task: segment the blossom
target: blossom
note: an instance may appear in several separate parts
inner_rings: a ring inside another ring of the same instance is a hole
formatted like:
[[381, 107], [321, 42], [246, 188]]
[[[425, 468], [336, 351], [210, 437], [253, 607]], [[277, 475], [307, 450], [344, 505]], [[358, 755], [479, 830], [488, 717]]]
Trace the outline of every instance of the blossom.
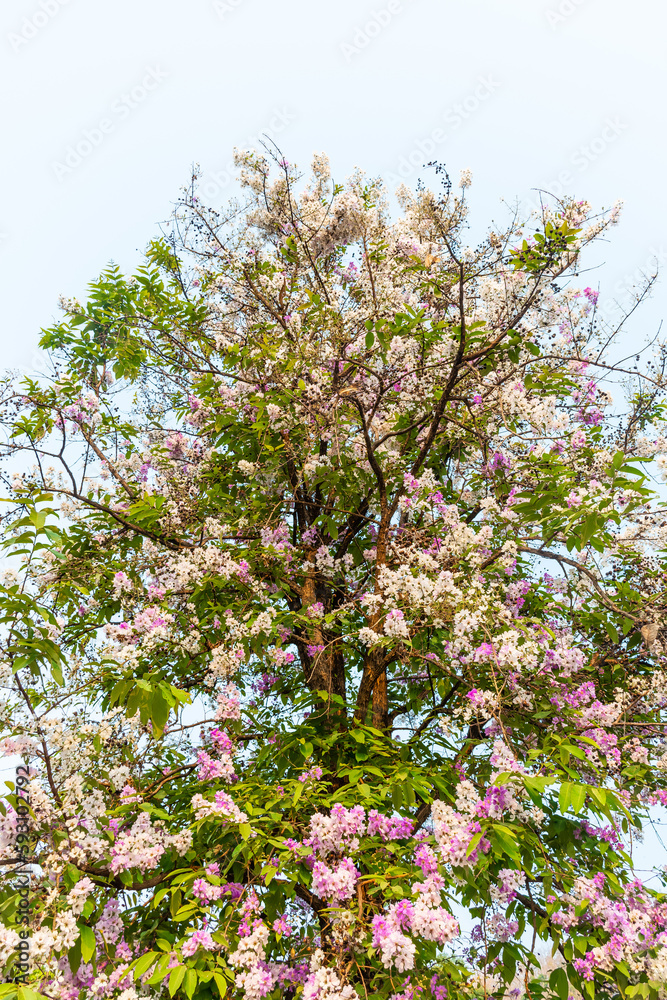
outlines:
[[218, 707], [215, 715], [216, 721], [221, 721], [225, 719], [236, 720], [241, 718], [240, 699], [240, 694], [235, 684], [229, 683], [222, 692], [218, 694], [217, 699]]
[[204, 751], [200, 751], [197, 757], [199, 779], [203, 781], [212, 779], [221, 778], [229, 782], [234, 780], [236, 776], [230, 755], [223, 755], [218, 759], [213, 759]]
[[364, 808], [360, 806], [355, 806], [349, 809], [337, 802], [332, 808], [329, 816], [317, 812], [311, 817], [309, 827], [309, 837], [305, 842], [308, 846], [312, 846], [319, 855], [324, 856], [330, 853], [337, 853], [343, 846], [351, 852], [355, 852], [359, 846], [359, 839], [366, 831], [366, 821]]
[[409, 632], [403, 611], [398, 609], [394, 609], [387, 614], [384, 625], [384, 634], [390, 636], [397, 638], [409, 638]]
[[164, 838], [160, 830], [153, 827], [148, 813], [142, 812], [128, 831], [120, 833], [111, 849], [111, 870], [115, 873], [137, 867], [141, 872], [156, 868], [165, 850]]
[[376, 632], [369, 627], [362, 627], [359, 632], [359, 638], [362, 643], [367, 646], [370, 647], [374, 645], [379, 641], [380, 637]]
[[17, 931], [0, 924], [0, 966], [3, 966], [17, 947], [20, 939]]
[[351, 898], [355, 891], [356, 883], [359, 874], [350, 858], [345, 857], [334, 866], [330, 867], [321, 861], [316, 861], [313, 870], [313, 878], [312, 883], [314, 891], [322, 898], [327, 900], [330, 904], [335, 905]]
[[182, 944], [182, 952], [185, 957], [190, 957], [194, 955], [199, 948], [209, 952], [217, 950], [218, 947], [213, 940], [209, 932], [205, 930], [197, 930]]
[[499, 871], [498, 876], [499, 881], [491, 886], [491, 896], [495, 901], [506, 904], [511, 902], [516, 896], [516, 890], [525, 884], [525, 876], [523, 872], [518, 870], [504, 868]]
[[229, 795], [221, 791], [217, 791], [212, 802], [207, 800], [199, 792], [192, 797], [192, 807], [197, 820], [213, 816], [238, 823], [246, 823], [248, 819], [247, 815], [237, 807]]
[[318, 766], [313, 766], [313, 767], [299, 775], [298, 780], [302, 783], [312, 780], [316, 781], [322, 778], [323, 770]]
[[293, 932], [293, 929], [284, 914], [273, 921], [273, 928], [274, 932], [278, 933], [285, 937], [291, 936]]
[[378, 811], [373, 809], [369, 811], [368, 818], [368, 836], [374, 836], [378, 835], [385, 841], [397, 839], [404, 839], [411, 836], [414, 828], [414, 820], [408, 817], [390, 817], [381, 815]]
[[67, 901], [70, 907], [75, 914], [82, 914], [86, 900], [94, 888], [94, 884], [87, 876], [78, 881], [68, 894]]
[[353, 987], [349, 985], [343, 985], [337, 973], [332, 969], [319, 968], [308, 976], [304, 984], [303, 993], [304, 1000], [354, 1000], [357, 995]]
[[114, 593], [116, 597], [120, 597], [123, 593], [132, 591], [133, 585], [131, 581], [124, 572], [120, 571], [114, 575], [113, 582]]

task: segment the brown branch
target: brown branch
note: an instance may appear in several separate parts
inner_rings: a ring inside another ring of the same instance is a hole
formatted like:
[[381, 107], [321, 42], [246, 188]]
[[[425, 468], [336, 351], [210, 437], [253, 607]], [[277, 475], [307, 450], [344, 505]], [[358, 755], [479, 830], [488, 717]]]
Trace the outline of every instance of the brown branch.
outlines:
[[386, 669], [389, 664], [394, 661], [396, 657], [396, 653], [391, 653], [379, 661], [374, 661], [374, 657], [369, 657], [365, 665], [358, 692], [355, 713], [355, 721], [363, 723], [366, 717], [371, 698], [376, 682]]
[[592, 582], [595, 589], [603, 604], [610, 609], [624, 617], [631, 620], [636, 624], [640, 623], [641, 619], [620, 608], [612, 601], [608, 597], [602, 589], [595, 575], [586, 567], [574, 560], [560, 554], [543, 549], [536, 549], [526, 546], [518, 546], [517, 551], [525, 552], [531, 554], [555, 560], [573, 567], [583, 574]]
[[456, 383], [458, 371], [465, 355], [466, 335], [464, 285], [464, 265], [459, 263], [459, 294], [460, 334], [459, 345], [446, 386], [443, 390], [440, 400], [434, 414], [429, 431], [420, 452], [411, 469], [412, 476], [418, 472], [429, 452], [436, 435], [452, 391]]

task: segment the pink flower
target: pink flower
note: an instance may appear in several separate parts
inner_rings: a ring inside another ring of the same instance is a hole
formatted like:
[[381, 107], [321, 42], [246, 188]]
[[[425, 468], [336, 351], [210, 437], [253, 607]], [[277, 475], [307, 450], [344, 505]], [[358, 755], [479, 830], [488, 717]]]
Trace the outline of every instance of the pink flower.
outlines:
[[438, 864], [437, 857], [432, 848], [425, 844], [420, 844], [415, 853], [415, 860], [425, 876], [438, 872]]
[[368, 818], [368, 836], [379, 835], [384, 842], [399, 839], [406, 839], [412, 836], [414, 825], [414, 821], [407, 817], [388, 817], [380, 814], [375, 810], [370, 810]]
[[355, 891], [356, 883], [359, 873], [350, 858], [345, 857], [333, 868], [318, 860], [313, 867], [313, 877], [312, 886], [316, 894], [331, 904], [335, 905], [351, 898]]
[[217, 760], [213, 758], [203, 750], [198, 754], [197, 761], [199, 765], [198, 776], [199, 780], [203, 781], [221, 778], [229, 783], [237, 778], [231, 758], [227, 753]]
[[300, 774], [298, 780], [302, 783], [306, 783], [309, 779], [316, 780], [321, 779], [323, 773], [321, 768], [318, 766], [314, 766], [309, 770]]
[[215, 720], [220, 721], [225, 719], [236, 720], [241, 719], [240, 700], [240, 693], [234, 684], [230, 683], [226, 687], [217, 697], [218, 708], [215, 714]]
[[185, 957], [192, 957], [200, 947], [209, 952], [217, 950], [218, 947], [213, 940], [209, 932], [205, 930], [196, 930], [193, 934], [182, 946], [182, 952]]
[[288, 937], [292, 935], [293, 929], [287, 920], [284, 913], [273, 922], [273, 928], [274, 932], [278, 933], [285, 937]]
[[358, 838], [366, 832], [365, 811], [360, 805], [348, 809], [337, 802], [332, 808], [329, 816], [317, 812], [310, 818], [310, 835], [304, 843], [308, 846], [312, 846], [319, 855], [324, 856], [330, 853], [338, 855], [343, 847], [352, 852], [356, 851], [359, 846]]

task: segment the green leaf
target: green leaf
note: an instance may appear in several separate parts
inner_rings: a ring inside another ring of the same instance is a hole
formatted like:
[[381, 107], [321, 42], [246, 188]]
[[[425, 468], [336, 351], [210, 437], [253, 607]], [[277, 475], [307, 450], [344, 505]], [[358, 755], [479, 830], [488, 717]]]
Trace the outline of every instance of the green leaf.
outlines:
[[531, 798], [536, 805], [541, 806], [542, 802], [542, 796], [545, 790], [547, 784], [551, 783], [551, 779], [541, 776], [526, 776], [524, 779], [524, 784]]
[[618, 645], [619, 639], [619, 634], [615, 626], [610, 622], [608, 621], [604, 624], [608, 635], [612, 642]]
[[158, 688], [153, 694], [150, 704], [150, 712], [154, 735], [158, 740], [162, 736], [164, 729], [169, 717], [170, 707], [165, 697], [165, 693]]
[[80, 927], [81, 945], [81, 955], [84, 962], [88, 963], [96, 950], [96, 940], [94, 931], [89, 927], [84, 925]]
[[213, 977], [215, 981], [219, 991], [221, 997], [225, 997], [227, 990], [227, 980], [224, 976], [217, 972], [214, 972]]
[[650, 993], [650, 988], [648, 983], [640, 983], [631, 985], [626, 988], [626, 996], [630, 997], [634, 997], [638, 996], [643, 997], [648, 997]]
[[43, 995], [26, 986], [20, 986], [18, 990], [18, 1000], [45, 1000]]
[[482, 830], [475, 834], [470, 842], [466, 851], [466, 857], [469, 857], [474, 851], [482, 839], [484, 835], [484, 831]]
[[156, 908], [165, 895], [169, 892], [169, 885], [163, 885], [157, 889], [153, 898], [152, 903], [153, 908]]
[[563, 968], [557, 968], [550, 974], [549, 981], [551, 988], [555, 990], [560, 1000], [568, 1000], [569, 992], [569, 986], [567, 974]]
[[573, 782], [563, 782], [561, 785], [559, 795], [559, 805], [562, 812], [566, 812], [570, 806], [572, 794]]
[[580, 539], [580, 548], [583, 548], [587, 544], [594, 534], [598, 525], [598, 517], [594, 514], [590, 514], [585, 520]]
[[172, 998], [181, 985], [185, 976], [186, 971], [186, 967], [181, 965], [173, 969], [169, 975], [168, 988], [169, 994]]
[[158, 957], [161, 957], [160, 953], [151, 951], [141, 956], [136, 963], [134, 971], [134, 977], [136, 981], [141, 976], [154, 964]]
[[158, 961], [155, 969], [151, 976], [147, 981], [147, 985], [156, 985], [166, 978], [170, 973], [169, 964], [171, 960], [171, 947], [168, 954], [163, 954]]
[[191, 1000], [196, 987], [198, 978], [197, 973], [194, 969], [188, 969], [184, 978], [184, 989], [187, 997]]
[[580, 812], [584, 804], [588, 790], [588, 786], [584, 785], [576, 784], [572, 786], [571, 797], [571, 804], [573, 811], [577, 814]]
[[365, 344], [368, 349], [371, 349], [374, 345], [375, 340], [375, 336], [372, 330], [367, 332], [365, 338]]
[[494, 838], [502, 848], [503, 852], [513, 858], [517, 863], [521, 864], [521, 857], [520, 852], [512, 831], [505, 826], [498, 824], [494, 824], [493, 827]]

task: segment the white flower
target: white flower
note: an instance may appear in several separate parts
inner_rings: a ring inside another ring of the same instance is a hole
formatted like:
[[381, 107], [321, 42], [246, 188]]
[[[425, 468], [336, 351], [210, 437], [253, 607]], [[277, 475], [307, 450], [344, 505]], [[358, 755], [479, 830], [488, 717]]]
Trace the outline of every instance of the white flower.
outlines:
[[400, 610], [396, 609], [389, 612], [385, 621], [384, 630], [386, 636], [409, 639], [409, 630], [404, 618], [404, 613]]
[[12, 953], [16, 948], [19, 942], [19, 935], [15, 930], [0, 925], [0, 966], [4, 965]]
[[381, 637], [375, 631], [368, 627], [365, 627], [360, 630], [359, 635], [360, 640], [368, 647], [371, 647], [379, 641]]
[[328, 180], [331, 175], [329, 156], [325, 152], [314, 153], [311, 168], [313, 173], [322, 180]]
[[129, 767], [122, 765], [109, 770], [109, 779], [112, 785], [115, 790], [121, 790], [126, 785], [131, 773]]

